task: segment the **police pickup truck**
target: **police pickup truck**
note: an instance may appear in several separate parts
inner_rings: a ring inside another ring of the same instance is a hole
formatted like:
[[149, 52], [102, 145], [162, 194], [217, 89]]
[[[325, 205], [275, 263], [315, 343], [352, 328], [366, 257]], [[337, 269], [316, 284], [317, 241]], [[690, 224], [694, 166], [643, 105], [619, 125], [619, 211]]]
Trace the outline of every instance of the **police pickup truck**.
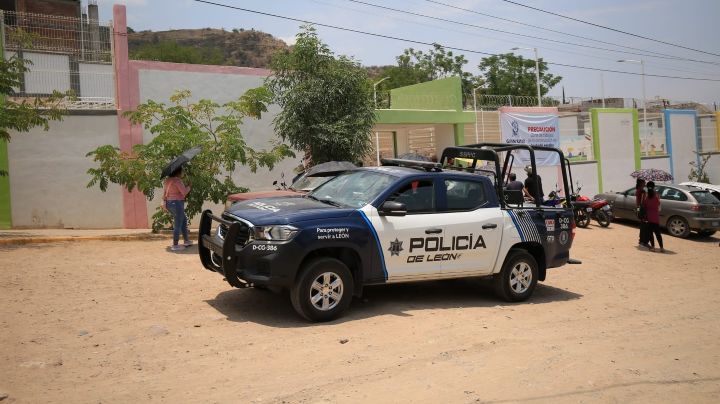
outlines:
[[[341, 315], [366, 285], [466, 277], [492, 276], [497, 295], [507, 301], [522, 301], [530, 297], [539, 281], [545, 280], [547, 269], [567, 264], [575, 228], [572, 209], [523, 204], [522, 196], [503, 190], [503, 180], [512, 166], [513, 151], [522, 150], [529, 155], [534, 170], [536, 149], [559, 153], [560, 161], [565, 160], [560, 149], [486, 143], [445, 149], [439, 163], [384, 159], [384, 166], [360, 168], [345, 172], [302, 197], [283, 197], [249, 200], [233, 204], [219, 217], [206, 210], [202, 215], [200, 226], [199, 255], [204, 267], [220, 274], [234, 287], [268, 287], [289, 289], [293, 307], [303, 317], [312, 321], [329, 321]], [[467, 167], [453, 166], [460, 159], [473, 162]], [[562, 165], [563, 184], [567, 190], [566, 166]], [[503, 154], [506, 158], [501, 171], [500, 158]]]

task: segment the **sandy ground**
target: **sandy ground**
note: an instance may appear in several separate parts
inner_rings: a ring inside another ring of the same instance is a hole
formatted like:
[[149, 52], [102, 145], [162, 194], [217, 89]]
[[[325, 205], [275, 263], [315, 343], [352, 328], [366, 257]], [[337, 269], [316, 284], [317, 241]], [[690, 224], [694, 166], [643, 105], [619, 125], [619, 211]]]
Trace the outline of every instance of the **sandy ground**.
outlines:
[[295, 314], [286, 295], [264, 291], [231, 289], [219, 275], [201, 269], [195, 248], [180, 255], [166, 251], [167, 241], [84, 241], [0, 248], [0, 396], [3, 404], [47, 402], [94, 403], [163, 401], [168, 402], [553, 402], [720, 402], [720, 238], [679, 240], [665, 235], [667, 254], [646, 252], [635, 247], [637, 228], [613, 222], [610, 228], [579, 229], [572, 254], [584, 264], [553, 269], [529, 302], [508, 305], [494, 298], [488, 280], [464, 280], [396, 285], [368, 288], [363, 299], [356, 299], [345, 317], [331, 324], [308, 324]]

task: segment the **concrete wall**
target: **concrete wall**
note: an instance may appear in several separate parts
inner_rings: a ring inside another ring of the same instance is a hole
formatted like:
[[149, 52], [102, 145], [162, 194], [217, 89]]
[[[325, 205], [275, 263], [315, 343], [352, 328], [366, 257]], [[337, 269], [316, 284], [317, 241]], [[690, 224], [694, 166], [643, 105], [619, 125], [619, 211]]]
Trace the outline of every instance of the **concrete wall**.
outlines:
[[717, 154], [713, 154], [706, 166], [706, 171], [708, 174], [711, 183], [716, 184], [720, 184], [720, 153], [715, 153]]
[[637, 116], [637, 111], [628, 109], [592, 109], [593, 123], [593, 147], [596, 161], [598, 161], [599, 192], [616, 191], [627, 189], [631, 173], [640, 168], [639, 143], [639, 136]]
[[436, 143], [437, 157], [440, 158], [442, 154], [442, 152], [445, 148], [455, 146], [454, 131], [453, 125], [447, 124], [441, 125], [435, 125]]
[[54, 89], [63, 92], [70, 90], [71, 88], [69, 69], [69, 57], [66, 55], [58, 55], [42, 53], [26, 52], [22, 56], [32, 62], [30, 71], [25, 74], [25, 92], [31, 94], [45, 94], [52, 93]]
[[[175, 71], [144, 69], [140, 68], [139, 75], [140, 103], [152, 100], [169, 104], [169, 98], [177, 90], [191, 90], [192, 100], [209, 99], [220, 104], [236, 99], [249, 89], [261, 86], [265, 76], [185, 71]], [[276, 189], [271, 183], [275, 180], [280, 181], [283, 172], [287, 181], [295, 176], [293, 170], [301, 162], [302, 154], [296, 152], [297, 158], [286, 158], [271, 171], [265, 168], [258, 169], [257, 173], [251, 173], [247, 167], [239, 167], [232, 176], [236, 184], [246, 187], [253, 191]], [[271, 106], [268, 111], [260, 120], [246, 119], [242, 126], [242, 133], [248, 145], [257, 149], [267, 149], [271, 147], [270, 141], [279, 139], [274, 133], [272, 121], [279, 111], [278, 106]], [[159, 205], [159, 199], [148, 202], [148, 218], [152, 216]], [[219, 212], [223, 207], [208, 202], [204, 207]], [[153, 137], [149, 131], [143, 131], [143, 142], [148, 143]], [[193, 225], [198, 225], [196, 219]]]
[[79, 96], [84, 97], [104, 97], [115, 98], [115, 84], [113, 74], [113, 66], [108, 64], [88, 63], [79, 63], [80, 92]]
[[669, 148], [671, 156], [670, 165], [670, 172], [673, 176], [676, 182], [688, 181], [688, 177], [691, 169], [690, 162], [697, 161], [697, 157], [694, 151], [698, 149], [698, 139], [697, 116], [695, 111], [665, 110], [667, 132], [670, 142]]
[[90, 178], [86, 171], [95, 165], [85, 154], [99, 146], [107, 144], [118, 145], [117, 116], [113, 115], [67, 115], [62, 122], [52, 122], [48, 133], [37, 127], [28, 133], [13, 133], [8, 149], [12, 222], [14, 228], [121, 228], [123, 213], [120, 187], [111, 185], [105, 194], [96, 188], [88, 189], [86, 185]]

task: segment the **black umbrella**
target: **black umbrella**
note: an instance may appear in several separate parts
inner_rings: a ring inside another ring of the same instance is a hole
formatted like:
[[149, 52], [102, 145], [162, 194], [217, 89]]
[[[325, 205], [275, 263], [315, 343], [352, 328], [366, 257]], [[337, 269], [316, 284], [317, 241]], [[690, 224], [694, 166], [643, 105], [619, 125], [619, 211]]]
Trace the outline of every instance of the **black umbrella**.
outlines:
[[333, 176], [345, 171], [351, 170], [357, 168], [355, 164], [347, 161], [332, 161], [324, 163], [318, 164], [310, 168], [306, 173], [306, 177], [318, 177]]
[[194, 157], [201, 152], [201, 147], [197, 146], [199, 147], [194, 147], [186, 151], [166, 165], [161, 174], [161, 178], [165, 177], [170, 176], [188, 162]]

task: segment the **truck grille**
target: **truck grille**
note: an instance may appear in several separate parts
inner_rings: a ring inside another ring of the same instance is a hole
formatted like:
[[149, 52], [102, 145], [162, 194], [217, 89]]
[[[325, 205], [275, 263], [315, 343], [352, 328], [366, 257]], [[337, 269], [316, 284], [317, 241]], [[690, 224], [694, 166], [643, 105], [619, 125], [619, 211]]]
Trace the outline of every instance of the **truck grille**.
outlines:
[[[235, 241], [237, 245], [243, 246], [246, 245], [249, 240], [250, 234], [250, 226], [247, 222], [237, 220], [237, 218], [224, 214], [223, 213], [223, 218], [229, 221], [236, 222], [240, 224], [240, 229], [237, 236]], [[224, 240], [227, 233], [229, 229], [226, 225], [221, 223], [218, 228], [218, 236]]]

